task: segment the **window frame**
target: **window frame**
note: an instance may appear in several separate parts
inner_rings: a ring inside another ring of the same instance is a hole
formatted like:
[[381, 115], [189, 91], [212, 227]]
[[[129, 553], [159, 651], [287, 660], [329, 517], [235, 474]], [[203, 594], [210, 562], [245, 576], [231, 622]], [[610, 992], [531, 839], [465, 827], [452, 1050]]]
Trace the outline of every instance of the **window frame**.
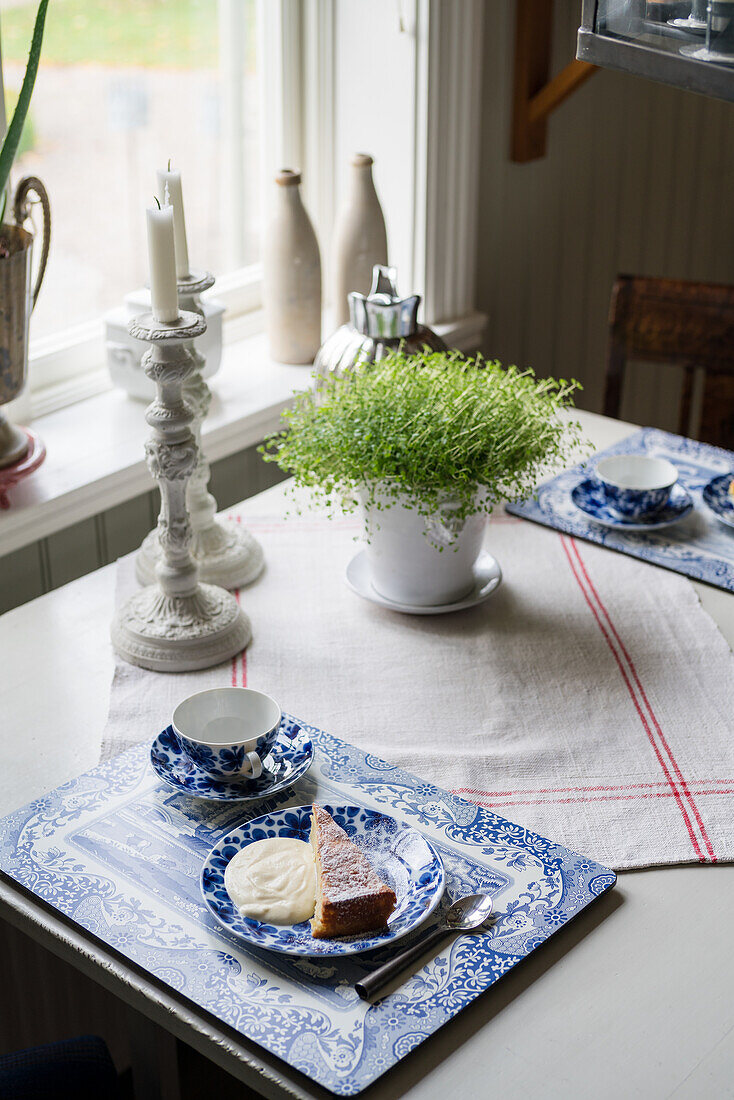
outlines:
[[[402, 0], [400, 6], [401, 32], [412, 36], [415, 61], [414, 137], [411, 169], [415, 183], [412, 214], [413, 288], [424, 296], [424, 315], [429, 323], [440, 323], [443, 330], [471, 331], [476, 345], [480, 340], [485, 318], [476, 311], [475, 294], [478, 200], [483, 0], [463, 0], [460, 6], [437, 0]], [[273, 173], [286, 164], [304, 169], [304, 195], [324, 251], [330, 235], [336, 186], [334, 156], [335, 104], [338, 93], [334, 55], [337, 19], [353, 19], [355, 49], [359, 43], [359, 21], [335, 0], [258, 0], [259, 65], [262, 115], [261, 209], [265, 218]], [[28, 393], [19, 399], [34, 418], [110, 388], [104, 343], [104, 326], [102, 317], [31, 342]], [[258, 262], [223, 275], [209, 294], [225, 304], [224, 342], [252, 334], [262, 328], [262, 266]], [[386, 34], [394, 24], [394, 7], [385, 5]]]
[[[106, 365], [104, 317], [100, 316], [37, 339], [31, 338], [29, 353], [28, 387], [17, 403], [24, 405], [24, 412], [35, 418], [112, 387]], [[259, 74], [262, 100], [277, 93], [277, 103], [287, 102], [297, 89], [282, 85], [286, 75], [294, 72], [293, 59], [301, 55], [300, 21], [294, 21], [293, 12], [285, 9], [297, 6], [298, 0], [275, 1], [258, 0], [259, 49], [268, 48], [268, 64], [261, 64]], [[228, 272], [219, 277], [209, 294], [225, 306], [224, 338], [227, 343], [262, 329], [262, 265], [258, 262]], [[261, 161], [264, 167], [278, 159], [278, 151], [293, 140], [291, 136], [284, 142], [287, 120], [272, 110], [263, 113], [263, 144]], [[279, 74], [281, 88], [274, 88], [271, 73]], [[299, 32], [293, 35], [294, 25]]]

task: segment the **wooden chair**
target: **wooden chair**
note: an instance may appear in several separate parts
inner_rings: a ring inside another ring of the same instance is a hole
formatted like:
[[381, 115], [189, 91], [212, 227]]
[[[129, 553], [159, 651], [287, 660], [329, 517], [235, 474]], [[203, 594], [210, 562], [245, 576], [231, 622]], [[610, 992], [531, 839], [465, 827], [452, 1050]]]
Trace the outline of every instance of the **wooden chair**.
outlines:
[[700, 417], [693, 431], [694, 438], [730, 449], [734, 446], [734, 286], [631, 276], [619, 276], [613, 288], [609, 321], [610, 329], [607, 360], [604, 413], [618, 418], [627, 359], [680, 366], [684, 372], [678, 431], [683, 435], [691, 435], [690, 419], [696, 369], [700, 368], [704, 375]]

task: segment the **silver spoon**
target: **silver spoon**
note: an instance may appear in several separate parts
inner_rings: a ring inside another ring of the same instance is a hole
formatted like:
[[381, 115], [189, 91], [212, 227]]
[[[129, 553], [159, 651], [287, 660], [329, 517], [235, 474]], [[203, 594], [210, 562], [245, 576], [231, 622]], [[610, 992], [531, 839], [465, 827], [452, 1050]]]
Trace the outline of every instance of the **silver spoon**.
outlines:
[[448, 933], [468, 932], [478, 930], [492, 913], [492, 897], [486, 894], [475, 894], [456, 900], [445, 913], [442, 921], [427, 935], [355, 984], [355, 990], [363, 1000], [371, 1000], [383, 991], [386, 986], [402, 971], [421, 958], [434, 946], [443, 941]]

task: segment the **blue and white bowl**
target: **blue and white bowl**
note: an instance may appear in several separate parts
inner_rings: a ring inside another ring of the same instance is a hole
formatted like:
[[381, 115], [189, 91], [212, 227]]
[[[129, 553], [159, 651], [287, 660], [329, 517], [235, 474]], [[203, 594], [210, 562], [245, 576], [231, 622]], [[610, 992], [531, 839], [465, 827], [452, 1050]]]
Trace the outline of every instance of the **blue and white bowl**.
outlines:
[[202, 868], [201, 889], [204, 900], [215, 919], [229, 931], [254, 946], [289, 955], [306, 956], [335, 956], [350, 955], [387, 945], [417, 928], [439, 904], [445, 887], [445, 876], [442, 860], [433, 845], [421, 832], [380, 812], [352, 805], [324, 806], [353, 842], [364, 850], [381, 879], [395, 891], [397, 903], [384, 931], [341, 939], [313, 939], [309, 921], [289, 926], [276, 926], [242, 916], [226, 890], [224, 881], [227, 864], [242, 848], [256, 841], [274, 837], [293, 838], [309, 842], [312, 806], [305, 805], [285, 808], [249, 821], [227, 833], [210, 852]]
[[282, 716], [280, 707], [270, 696], [249, 688], [230, 687], [213, 689], [194, 694], [178, 705], [173, 713], [172, 724], [184, 751], [198, 768], [214, 779], [225, 781], [239, 781], [258, 778], [262, 771], [262, 761], [275, 744]]
[[603, 490], [607, 505], [618, 517], [625, 519], [641, 519], [653, 515], [666, 506], [672, 489], [678, 480], [678, 469], [666, 459], [641, 454], [611, 455], [602, 459], [596, 465], [595, 475]]

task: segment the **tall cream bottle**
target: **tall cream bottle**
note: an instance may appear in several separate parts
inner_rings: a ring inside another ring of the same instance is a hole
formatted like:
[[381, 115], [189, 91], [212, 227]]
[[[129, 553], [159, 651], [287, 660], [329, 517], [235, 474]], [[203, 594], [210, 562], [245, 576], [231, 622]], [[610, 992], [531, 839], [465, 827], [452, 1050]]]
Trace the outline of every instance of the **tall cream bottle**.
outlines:
[[302, 202], [300, 191], [301, 174], [290, 169], [282, 169], [276, 177], [274, 209], [263, 242], [264, 283], [263, 290], [265, 320], [271, 358], [279, 362], [298, 364], [312, 363], [321, 343], [321, 266], [318, 242], [311, 222]]
[[354, 291], [367, 295], [370, 291], [374, 264], [388, 265], [386, 224], [374, 184], [372, 172], [373, 159], [369, 154], [357, 153], [352, 159], [349, 183], [345, 202], [338, 213], [334, 230], [332, 254], [331, 301], [335, 328], [349, 321], [348, 293]]

